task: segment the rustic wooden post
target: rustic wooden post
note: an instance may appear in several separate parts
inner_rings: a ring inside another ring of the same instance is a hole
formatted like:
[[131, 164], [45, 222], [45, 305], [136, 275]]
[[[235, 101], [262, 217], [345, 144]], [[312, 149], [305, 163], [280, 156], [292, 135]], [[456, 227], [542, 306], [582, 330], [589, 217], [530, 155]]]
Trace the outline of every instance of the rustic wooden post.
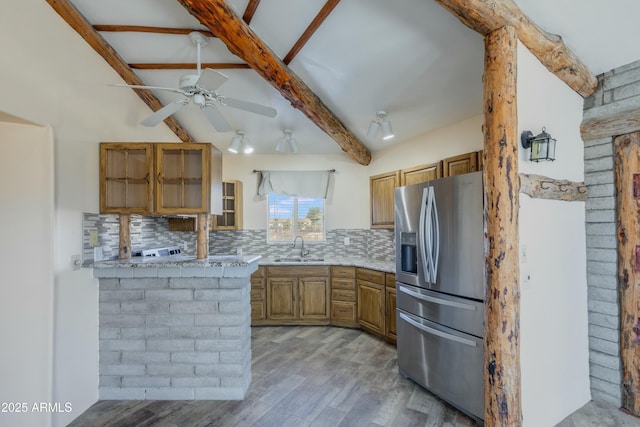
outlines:
[[622, 407], [636, 415], [640, 415], [640, 132], [615, 137], [614, 142], [615, 174], [617, 195], [618, 275], [618, 280], [620, 291], [620, 323], [621, 333], [620, 345], [622, 364]]
[[204, 259], [208, 258], [209, 254], [209, 214], [198, 214], [197, 219], [197, 259]]
[[486, 278], [484, 391], [485, 395], [485, 426], [495, 426], [515, 427], [522, 426], [519, 347], [519, 233], [518, 228], [519, 206], [518, 149], [516, 94], [517, 36], [515, 29], [511, 27], [503, 27], [488, 34], [485, 38], [484, 101], [484, 136], [483, 171], [485, 194], [485, 274]]
[[118, 259], [131, 259], [131, 249], [130, 226], [130, 215], [126, 214], [119, 214], [119, 250]]

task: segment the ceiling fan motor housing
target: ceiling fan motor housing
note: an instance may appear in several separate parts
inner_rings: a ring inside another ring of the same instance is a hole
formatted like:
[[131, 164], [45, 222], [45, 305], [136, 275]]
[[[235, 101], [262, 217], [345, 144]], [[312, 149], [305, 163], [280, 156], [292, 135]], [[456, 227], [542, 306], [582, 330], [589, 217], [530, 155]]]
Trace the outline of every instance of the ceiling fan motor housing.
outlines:
[[197, 82], [200, 76], [197, 74], [185, 74], [180, 77], [179, 84], [180, 89], [195, 88]]

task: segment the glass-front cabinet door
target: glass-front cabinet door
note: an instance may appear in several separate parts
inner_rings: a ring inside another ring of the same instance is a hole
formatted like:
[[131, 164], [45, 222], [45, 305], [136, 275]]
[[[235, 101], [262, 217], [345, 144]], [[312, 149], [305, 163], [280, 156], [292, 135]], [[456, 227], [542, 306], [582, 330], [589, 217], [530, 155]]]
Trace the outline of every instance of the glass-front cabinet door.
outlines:
[[150, 213], [152, 209], [152, 192], [153, 184], [151, 177], [153, 152], [151, 144], [143, 143], [100, 143], [100, 213], [142, 214]]
[[209, 212], [209, 185], [208, 181], [209, 153], [210, 144], [182, 143], [172, 144], [156, 144], [156, 167], [157, 175], [155, 205], [155, 212], [159, 214], [193, 214]]

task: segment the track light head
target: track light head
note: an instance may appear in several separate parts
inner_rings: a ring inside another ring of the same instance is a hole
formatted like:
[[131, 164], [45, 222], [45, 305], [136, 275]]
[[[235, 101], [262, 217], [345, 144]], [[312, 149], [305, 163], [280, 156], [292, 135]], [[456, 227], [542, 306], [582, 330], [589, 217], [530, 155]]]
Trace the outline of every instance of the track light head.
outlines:
[[249, 154], [254, 151], [253, 147], [248, 145], [249, 140], [245, 136], [244, 131], [236, 131], [236, 135], [232, 139], [231, 143], [228, 149], [231, 153], [238, 154], [241, 150], [245, 154]]
[[298, 147], [296, 140], [292, 136], [292, 130], [288, 129], [283, 130], [284, 137], [280, 140], [278, 142], [276, 146], [276, 151], [282, 153], [286, 153], [287, 149], [292, 153], [297, 153]]
[[370, 123], [367, 135], [368, 139], [374, 139], [377, 135], [379, 130], [381, 131], [381, 135], [384, 140], [390, 139], [394, 137], [394, 134], [389, 120], [385, 111], [381, 110], [376, 113], [376, 119]]

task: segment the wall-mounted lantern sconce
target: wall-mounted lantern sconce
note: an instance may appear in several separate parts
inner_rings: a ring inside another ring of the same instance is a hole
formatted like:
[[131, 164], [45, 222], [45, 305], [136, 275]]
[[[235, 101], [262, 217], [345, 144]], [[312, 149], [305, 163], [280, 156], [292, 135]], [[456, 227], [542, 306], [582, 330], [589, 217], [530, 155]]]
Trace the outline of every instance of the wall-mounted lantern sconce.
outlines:
[[547, 133], [544, 126], [541, 133], [535, 136], [534, 137], [531, 131], [524, 131], [521, 135], [521, 144], [526, 149], [531, 149], [529, 161], [534, 161], [536, 162], [549, 160], [551, 161], [555, 160], [556, 139], [552, 138], [550, 134]]

